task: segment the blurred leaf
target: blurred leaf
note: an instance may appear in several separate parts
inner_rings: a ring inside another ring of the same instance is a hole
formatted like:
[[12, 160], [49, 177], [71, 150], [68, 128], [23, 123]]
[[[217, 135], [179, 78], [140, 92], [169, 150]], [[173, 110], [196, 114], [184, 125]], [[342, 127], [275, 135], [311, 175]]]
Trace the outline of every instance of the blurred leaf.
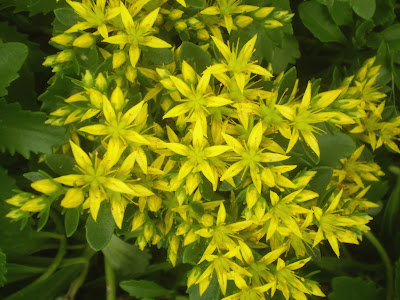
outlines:
[[182, 262], [185, 263], [189, 263], [193, 265], [197, 265], [203, 254], [208, 245], [205, 243], [192, 243], [190, 244], [184, 248]]
[[8, 150], [12, 155], [16, 152], [20, 153], [26, 158], [30, 158], [30, 152], [41, 153], [51, 153], [53, 147], [61, 145], [67, 142], [65, 136], [65, 130], [66, 129], [45, 124], [46, 117], [45, 113], [22, 110], [18, 103], [7, 104], [5, 101], [0, 101], [0, 151]]
[[353, 19], [353, 15], [351, 7], [348, 2], [345, 2], [335, 1], [332, 6], [328, 7], [329, 12], [331, 16], [335, 23], [339, 26], [348, 25], [352, 23]]
[[278, 99], [281, 99], [282, 95], [284, 95], [288, 98], [292, 92], [295, 85], [295, 83], [297, 79], [297, 72], [296, 67], [292, 67], [292, 68], [285, 72], [279, 83], [278, 95]]
[[311, 171], [315, 171], [317, 172], [312, 179], [309, 184], [310, 185], [309, 189], [319, 194], [320, 195], [325, 192], [332, 178], [333, 173], [333, 169], [330, 167], [322, 166], [311, 169]]
[[186, 4], [190, 7], [196, 8], [199, 9], [203, 9], [205, 6], [205, 1], [203, 0], [186, 0]]
[[384, 299], [384, 294], [382, 289], [377, 289], [373, 282], [367, 282], [360, 278], [355, 278], [344, 276], [334, 277], [332, 282], [333, 292], [328, 295], [328, 300], [379, 300]]
[[7, 284], [13, 283], [13, 282], [29, 278], [36, 276], [39, 274], [43, 273], [44, 268], [38, 267], [30, 266], [19, 264], [11, 263], [7, 263], [6, 265], [7, 269], [6, 280], [7, 280]]
[[210, 64], [211, 66], [211, 58], [209, 54], [204, 51], [198, 46], [192, 43], [188, 42], [183, 42], [179, 53], [179, 60], [181, 64], [183, 60], [184, 60], [193, 67], [195, 71], [199, 74], [201, 74]]
[[70, 7], [66, 7], [64, 8], [59, 8], [54, 10], [54, 13], [57, 20], [61, 22], [61, 24], [65, 25], [66, 27], [66, 29], [68, 29], [74, 25], [79, 21], [82, 19], [74, 12], [74, 10]]
[[66, 175], [74, 173], [73, 169], [75, 165], [75, 160], [71, 156], [59, 154], [49, 154], [45, 155], [44, 160], [48, 167], [58, 175]]
[[12, 191], [12, 190], [16, 188], [15, 181], [16, 180], [6, 174], [8, 173], [8, 171], [0, 166], [0, 200], [6, 199], [10, 197], [14, 194]]
[[362, 18], [368, 20], [372, 18], [375, 12], [376, 8], [376, 4], [375, 0], [350, 0], [350, 2], [351, 6], [356, 14]]
[[30, 17], [31, 16], [39, 14], [46, 14], [63, 5], [62, 1], [46, 0], [2, 0], [0, 8], [11, 7], [15, 7], [14, 12], [21, 12], [25, 11], [29, 12]]
[[96, 251], [99, 251], [106, 247], [110, 240], [113, 234], [115, 225], [111, 210], [110, 204], [106, 201], [103, 201], [101, 204], [96, 221], [95, 222], [90, 214], [88, 218], [86, 224], [86, 238], [91, 248]]
[[328, 9], [324, 6], [316, 2], [308, 1], [300, 4], [298, 8], [300, 17], [303, 23], [312, 33], [312, 34], [322, 42], [332, 42], [345, 43], [346, 39], [338, 26], [334, 22], [329, 14]]
[[50, 276], [49, 278], [34, 285], [29, 285], [8, 297], [4, 300], [25, 300], [27, 299], [44, 300], [54, 299], [64, 294], [71, 282], [76, 276], [79, 272], [82, 267], [81, 265], [74, 265], [59, 270]]
[[6, 279], [5, 274], [7, 273], [6, 260], [6, 256], [0, 248], [0, 287], [3, 287], [7, 280]]
[[395, 297], [396, 299], [400, 299], [400, 256], [395, 263], [394, 276], [394, 289]]
[[395, 24], [386, 28], [382, 33], [384, 38], [389, 45], [399, 50], [400, 50], [400, 24], [398, 23]]
[[113, 235], [110, 241], [107, 245], [102, 251], [105, 256], [111, 265], [113, 269], [119, 276], [131, 278], [140, 274], [144, 272], [149, 264], [150, 256], [147, 250], [142, 251], [136, 246], [123, 241], [117, 237], [118, 236]]
[[80, 212], [79, 208], [69, 208], [71, 209], [67, 209], [64, 219], [64, 225], [67, 238], [68, 237], [72, 236], [75, 232], [77, 229], [79, 224]]
[[154, 48], [148, 47], [146, 50], [144, 57], [149, 59], [153, 64], [160, 65], [166, 65], [171, 63], [174, 61], [174, 57], [172, 52], [170, 49], [164, 48]]
[[400, 211], [400, 176], [397, 176], [396, 182], [387, 201], [384, 206], [384, 210], [383, 217], [381, 224], [382, 228], [382, 231], [389, 235], [392, 234], [399, 223], [398, 218]]
[[120, 282], [120, 287], [124, 290], [128, 292], [130, 296], [141, 299], [144, 298], [153, 299], [155, 298], [170, 295], [174, 291], [166, 289], [154, 282], [145, 280], [130, 280], [128, 281], [124, 281]]
[[4, 96], [8, 94], [6, 89], [11, 82], [19, 77], [18, 72], [24, 63], [27, 57], [28, 53], [28, 47], [22, 43], [12, 42], [6, 43], [0, 44], [0, 96]]

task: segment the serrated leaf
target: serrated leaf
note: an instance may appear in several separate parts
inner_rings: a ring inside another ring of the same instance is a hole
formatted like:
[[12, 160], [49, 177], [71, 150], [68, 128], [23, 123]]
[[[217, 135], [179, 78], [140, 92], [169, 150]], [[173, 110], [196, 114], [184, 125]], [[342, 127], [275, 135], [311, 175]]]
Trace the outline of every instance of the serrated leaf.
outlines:
[[345, 43], [346, 39], [338, 26], [334, 22], [329, 14], [327, 7], [324, 6], [316, 2], [308, 1], [300, 4], [298, 9], [300, 17], [303, 23], [312, 34], [322, 42], [332, 42]]
[[46, 119], [46, 114], [39, 112], [23, 111], [18, 103], [14, 103], [8, 104], [4, 101], [0, 101], [0, 151], [5, 152], [7, 149], [12, 155], [16, 152], [20, 153], [26, 158], [30, 158], [30, 152], [39, 153], [51, 153], [53, 147], [65, 144], [67, 141], [64, 128], [48, 125], [44, 123]]
[[355, 278], [344, 276], [335, 277], [332, 281], [333, 292], [328, 295], [328, 300], [380, 300], [384, 298], [384, 294], [382, 289], [377, 289], [373, 282], [367, 282], [360, 278]]
[[173, 291], [166, 289], [154, 282], [146, 280], [131, 280], [127, 281], [122, 281], [119, 286], [130, 294], [128, 295], [141, 299], [146, 298], [153, 299], [158, 297], [170, 295]]
[[6, 89], [12, 81], [18, 78], [18, 72], [24, 63], [27, 57], [28, 53], [28, 47], [21, 43], [13, 42], [6, 43], [0, 44], [0, 97], [8, 94]]
[[151, 257], [147, 250], [142, 251], [136, 246], [123, 241], [116, 236], [114, 234], [106, 247], [102, 251], [111, 265], [114, 271], [121, 276], [127, 278], [131, 278], [140, 274], [144, 272], [149, 264], [150, 257]]
[[375, 12], [376, 8], [376, 1], [374, 0], [351, 0], [350, 3], [353, 10], [357, 15], [364, 19], [368, 20], [372, 18]]
[[86, 223], [86, 238], [91, 248], [96, 251], [99, 251], [106, 247], [110, 240], [113, 234], [115, 225], [111, 210], [110, 204], [106, 201], [102, 201], [97, 217], [95, 222], [90, 214]]

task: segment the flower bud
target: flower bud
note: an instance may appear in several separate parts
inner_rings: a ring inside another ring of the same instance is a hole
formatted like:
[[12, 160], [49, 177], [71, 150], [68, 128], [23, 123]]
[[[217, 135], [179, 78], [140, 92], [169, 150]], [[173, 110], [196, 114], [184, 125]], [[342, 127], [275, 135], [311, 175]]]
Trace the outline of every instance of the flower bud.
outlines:
[[125, 100], [124, 95], [120, 87], [118, 85], [114, 90], [111, 95], [110, 101], [111, 103], [114, 107], [116, 111], [120, 111], [123, 105]]
[[56, 55], [50, 55], [52, 56], [47, 56], [45, 60], [42, 64], [44, 66], [50, 66], [54, 64], [55, 63]]
[[171, 21], [175, 21], [181, 19], [182, 16], [184, 12], [181, 10], [177, 9], [173, 9], [168, 16], [168, 17]]
[[42, 193], [45, 194], [51, 194], [57, 191], [59, 187], [59, 186], [52, 181], [48, 179], [44, 179], [33, 182], [31, 185], [31, 187], [37, 191]]
[[101, 73], [99, 73], [95, 80], [95, 87], [99, 90], [103, 92], [106, 90], [107, 86], [107, 81], [103, 74]]
[[82, 189], [78, 188], [73, 188], [69, 189], [65, 195], [65, 196], [61, 202], [61, 206], [65, 207], [66, 208], [74, 208], [78, 206], [84, 201], [84, 197]]
[[253, 16], [260, 19], [265, 18], [276, 8], [273, 7], [263, 7], [253, 13]]
[[171, 252], [178, 253], [179, 247], [179, 242], [180, 244], [179, 238], [175, 235], [174, 235], [170, 238], [169, 243], [170, 249], [173, 251]]
[[132, 82], [133, 84], [137, 77], [137, 71], [132, 66], [128, 66], [126, 70], [125, 75], [128, 81]]
[[133, 231], [137, 229], [143, 225], [145, 220], [145, 215], [142, 213], [138, 211], [137, 211], [134, 216], [132, 224], [132, 227], [131, 231]]
[[288, 11], [276, 11], [273, 13], [273, 17], [277, 19], [282, 19], [286, 17], [289, 13]]
[[185, 115], [181, 115], [177, 117], [176, 123], [177, 129], [182, 132], [183, 131], [185, 130], [186, 126], [186, 119]]
[[189, 224], [185, 222], [186, 223], [181, 223], [178, 227], [175, 234], [177, 235], [177, 236], [186, 234], [190, 229], [191, 228], [190, 224]]
[[243, 28], [249, 25], [253, 22], [253, 18], [252, 18], [248, 16], [240, 15], [235, 18], [235, 23], [238, 27]]
[[46, 204], [43, 197], [39, 197], [35, 198], [26, 202], [21, 208], [20, 206], [20, 210], [30, 212], [39, 212], [46, 208], [47, 205]]
[[167, 96], [163, 98], [161, 102], [161, 106], [164, 111], [168, 111], [171, 106], [173, 103], [172, 99], [169, 97]]
[[143, 231], [143, 235], [145, 239], [147, 242], [150, 241], [150, 240], [153, 235], [154, 230], [154, 226], [152, 222], [150, 221], [145, 223]]
[[82, 82], [86, 88], [89, 88], [93, 86], [94, 80], [92, 75], [89, 70], [86, 70], [84, 76], [82, 78]]
[[139, 248], [143, 251], [146, 246], [147, 242], [145, 239], [143, 234], [140, 234], [137, 239], [137, 241]]
[[202, 41], [207, 41], [210, 37], [208, 31], [204, 29], [201, 29], [197, 31], [197, 38]]
[[164, 129], [157, 123], [153, 123], [153, 131], [156, 136], [162, 138], [164, 135]]
[[60, 63], [62, 63], [70, 61], [72, 57], [72, 51], [68, 50], [64, 50], [57, 54], [56, 59], [55, 57], [55, 62]]
[[268, 29], [272, 29], [280, 27], [284, 26], [283, 25], [282, 23], [276, 20], [265, 20], [264, 23], [264, 28]]
[[16, 195], [11, 198], [7, 199], [6, 202], [11, 205], [19, 207], [21, 206], [29, 200], [32, 199], [32, 195], [29, 193], [21, 193]]
[[185, 187], [187, 192], [187, 194], [191, 195], [198, 186], [200, 182], [200, 177], [198, 173], [190, 173], [186, 178], [186, 183]]
[[4, 217], [10, 218], [16, 220], [24, 218], [29, 216], [29, 213], [27, 212], [21, 211], [20, 209], [16, 209], [11, 211]]
[[60, 34], [51, 38], [51, 42], [52, 41], [60, 45], [66, 46], [70, 46], [71, 45], [73, 40], [74, 40], [74, 36], [72, 35], [67, 34], [63, 33], [64, 34]]
[[189, 287], [194, 284], [195, 284], [199, 277], [201, 276], [202, 272], [201, 268], [199, 267], [194, 267], [191, 271], [188, 277], [187, 284], [188, 288]]
[[164, 18], [162, 14], [158, 14], [156, 19], [154, 23], [155, 26], [161, 26], [164, 22]]
[[121, 50], [113, 53], [113, 57], [112, 62], [113, 69], [119, 68], [122, 65], [126, 62], [126, 55], [124, 51], [122, 50]]
[[246, 199], [247, 207], [250, 209], [255, 205], [258, 200], [259, 196], [259, 194], [256, 188], [252, 185], [253, 186], [248, 187], [246, 191]]
[[157, 212], [161, 207], [162, 203], [162, 199], [159, 197], [155, 195], [148, 197], [147, 203], [148, 201], [148, 206], [149, 210], [153, 212]]
[[183, 21], [179, 21], [177, 22], [176, 22], [174, 26], [177, 31], [180, 32], [181, 32], [187, 29], [187, 24]]
[[72, 45], [75, 47], [82, 48], [87, 48], [91, 47], [94, 43], [95, 42], [95, 38], [89, 33], [86, 33], [82, 35], [75, 39]]
[[201, 224], [206, 227], [209, 227], [213, 225], [214, 221], [214, 217], [212, 215], [208, 214], [204, 214], [201, 218]]

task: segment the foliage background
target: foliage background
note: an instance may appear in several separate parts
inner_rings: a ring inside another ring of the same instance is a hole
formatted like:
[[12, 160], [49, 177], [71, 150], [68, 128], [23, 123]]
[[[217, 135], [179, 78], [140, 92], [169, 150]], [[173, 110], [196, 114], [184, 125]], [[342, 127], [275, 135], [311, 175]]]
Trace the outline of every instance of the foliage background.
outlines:
[[[51, 149], [66, 142], [69, 138], [63, 129], [45, 125], [46, 115], [51, 109], [51, 96], [57, 93], [61, 94], [70, 87], [56, 84], [53, 91], [47, 91], [47, 82], [52, 75], [49, 69], [42, 66], [45, 57], [57, 52], [48, 42], [58, 26], [68, 26], [70, 21], [62, 10], [66, 5], [63, 1], [43, 0], [2, 0], [0, 6], [0, 32], [0, 200], [10, 198], [13, 189], [28, 190], [31, 179], [41, 175], [31, 171], [38, 170], [51, 171], [52, 161]], [[382, 67], [378, 81], [388, 95], [392, 104], [388, 113], [398, 114], [399, 103], [396, 96], [400, 95], [400, 5], [393, 0], [329, 0], [287, 1], [250, 0], [245, 3], [262, 6], [271, 5], [290, 10], [294, 13], [293, 30], [274, 36], [261, 33], [251, 25], [243, 34], [252, 35], [258, 32], [260, 39], [257, 47], [260, 57], [270, 62], [276, 74], [289, 69], [294, 65], [301, 85], [305, 86], [308, 80], [321, 78], [322, 89], [334, 88], [345, 77], [355, 72], [367, 58], [375, 56]], [[85, 248], [85, 225], [80, 223], [78, 231], [69, 243], [70, 250], [80, 252], [79, 256], [67, 260], [45, 280], [35, 285], [30, 284], [59, 256], [58, 243], [63, 243], [63, 220], [52, 214], [44, 232], [36, 232], [34, 220], [21, 231], [19, 223], [11, 223], [3, 217], [9, 211], [5, 203], [0, 201], [0, 286], [6, 284], [0, 292], [0, 297], [8, 299], [52, 299], [65, 294], [71, 296], [76, 294], [77, 299], [94, 299], [104, 297], [105, 279], [103, 261], [99, 255]], [[370, 226], [380, 242], [374, 245], [367, 241], [356, 247], [343, 246], [343, 258], [329, 257], [314, 262], [322, 271], [318, 276], [330, 300], [363, 299], [383, 299], [388, 284], [394, 286], [395, 297], [400, 298], [400, 233], [399, 229], [400, 211], [400, 167], [398, 156], [382, 155], [379, 149], [374, 156], [386, 174], [382, 181], [375, 184], [368, 194], [368, 200], [379, 203], [380, 208], [370, 213], [375, 217]], [[168, 293], [173, 298], [185, 297], [185, 265], [172, 270], [162, 250], [143, 252], [114, 236], [109, 245], [102, 251], [119, 273], [118, 280], [136, 278], [118, 292], [122, 300], [130, 293], [137, 298], [154, 298]], [[219, 295], [211, 290], [215, 283], [201, 298], [196, 290], [189, 290], [190, 299], [216, 299]], [[88, 276], [85, 282], [78, 282], [81, 274], [86, 272]], [[142, 290], [131, 292], [130, 287], [141, 286]], [[42, 217], [46, 223], [48, 215]], [[388, 271], [388, 265], [393, 267]]]

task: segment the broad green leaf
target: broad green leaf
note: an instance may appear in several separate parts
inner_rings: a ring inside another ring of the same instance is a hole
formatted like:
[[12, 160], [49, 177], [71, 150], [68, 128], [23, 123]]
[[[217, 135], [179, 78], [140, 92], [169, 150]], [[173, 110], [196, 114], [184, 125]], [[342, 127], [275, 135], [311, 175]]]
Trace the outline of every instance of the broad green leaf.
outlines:
[[62, 296], [67, 290], [72, 280], [75, 279], [83, 265], [75, 265], [66, 267], [59, 270], [50, 276], [49, 278], [34, 285], [29, 285], [13, 294], [4, 300], [24, 300], [28, 299], [43, 300], [55, 299], [59, 296]]
[[316, 1], [324, 5], [328, 6], [332, 6], [334, 4], [335, 0], [318, 0]]
[[395, 4], [396, 2], [392, 0], [378, 0], [376, 3], [376, 8], [375, 13], [373, 17], [374, 23], [377, 25], [388, 25], [392, 24], [396, 17], [395, 11]]
[[192, 285], [187, 291], [189, 294], [189, 299], [192, 300], [216, 300], [220, 299], [221, 293], [216, 274], [214, 273], [211, 281], [210, 284], [205, 292], [200, 296], [199, 290], [199, 286], [197, 285]]
[[54, 13], [57, 20], [67, 27], [67, 29], [71, 27], [77, 23], [80, 19], [79, 15], [76, 14], [73, 9], [69, 7], [64, 7], [66, 8], [59, 8], [54, 10]]
[[201, 258], [205, 250], [208, 245], [205, 243], [192, 243], [187, 246], [184, 247], [183, 255], [182, 260], [183, 263], [189, 263], [193, 265], [197, 265], [197, 264]]
[[297, 79], [297, 72], [296, 67], [293, 67], [290, 69], [284, 74], [279, 83], [278, 95], [278, 99], [281, 99], [282, 95], [289, 96], [292, 92], [295, 85], [295, 83]]
[[70, 208], [72, 209], [67, 209], [64, 219], [64, 225], [67, 238], [68, 237], [72, 236], [74, 234], [78, 227], [79, 223], [80, 212], [79, 208]]
[[0, 287], [3, 287], [6, 282], [7, 281], [5, 276], [7, 272], [6, 261], [6, 254], [4, 254], [0, 247]]
[[319, 165], [322, 166], [336, 167], [340, 164], [339, 159], [344, 158], [352, 154], [355, 150], [356, 146], [352, 138], [345, 134], [334, 128], [327, 128], [321, 127], [327, 134], [316, 134], [321, 154], [320, 159]]
[[91, 248], [96, 251], [99, 251], [106, 247], [110, 240], [113, 234], [115, 225], [111, 210], [110, 204], [106, 200], [101, 203], [96, 222], [90, 214], [86, 223], [86, 238]]
[[205, 52], [198, 46], [192, 43], [188, 42], [183, 42], [179, 53], [179, 59], [181, 64], [183, 60], [184, 60], [193, 67], [198, 74], [201, 74], [210, 64], [211, 66], [211, 58], [209, 54]]
[[308, 1], [300, 4], [298, 9], [300, 17], [303, 23], [312, 33], [312, 34], [322, 42], [332, 42], [345, 43], [346, 39], [338, 26], [334, 22], [329, 14], [327, 7], [324, 6], [316, 2]]
[[16, 180], [8, 175], [7, 176], [8, 171], [0, 166], [0, 200], [6, 199], [13, 196], [14, 193], [11, 191], [16, 188], [15, 181]]
[[120, 282], [120, 287], [124, 290], [128, 292], [130, 296], [140, 299], [144, 298], [153, 299], [158, 297], [167, 296], [173, 293], [173, 291], [165, 288], [161, 286], [154, 282], [146, 280], [131, 280], [125, 281]]
[[[292, 35], [285, 34], [282, 40], [282, 44], [280, 47], [276, 47], [274, 50], [273, 58], [271, 62], [272, 68], [275, 73], [280, 73], [286, 70], [289, 65], [296, 63], [296, 59], [300, 58], [301, 52], [300, 54], [299, 45], [296, 38]], [[282, 29], [277, 29], [280, 30]]]
[[47, 156], [46, 154], [44, 160], [48, 167], [58, 175], [66, 175], [74, 173], [73, 169], [75, 165], [75, 161], [71, 156], [59, 154], [48, 154]]
[[332, 6], [328, 7], [329, 12], [331, 16], [335, 23], [339, 26], [348, 25], [352, 23], [353, 19], [353, 15], [351, 7], [348, 2], [345, 2], [335, 1]]
[[170, 49], [164, 48], [154, 48], [148, 47], [146, 53], [145, 51], [144, 57], [149, 59], [153, 64], [160, 65], [166, 65], [171, 63], [174, 61], [174, 57], [172, 52]]
[[384, 299], [384, 294], [382, 289], [377, 289], [374, 283], [365, 281], [359, 277], [355, 278], [343, 276], [333, 278], [332, 282], [333, 292], [328, 295], [328, 300], [379, 300]]
[[111, 265], [114, 271], [120, 276], [124, 278], [132, 278], [139, 275], [144, 272], [149, 264], [150, 257], [151, 257], [147, 250], [142, 251], [136, 246], [123, 241], [117, 237], [118, 236], [113, 235], [110, 241], [107, 245], [102, 251]]
[[205, 8], [206, 1], [204, 0], [187, 0], [185, 1], [188, 7], [192, 7], [194, 8], [201, 9]]
[[376, 1], [374, 0], [351, 0], [350, 2], [351, 6], [356, 14], [362, 18], [368, 20], [372, 18], [375, 12], [376, 8]]
[[6, 43], [0, 44], [0, 97], [8, 94], [6, 89], [12, 81], [18, 78], [18, 72], [24, 63], [27, 57], [28, 53], [28, 47], [21, 43], [13, 42]]
[[332, 178], [333, 173], [333, 169], [331, 167], [321, 166], [311, 169], [311, 170], [317, 172], [312, 179], [309, 184], [310, 185], [309, 189], [319, 194], [320, 195], [326, 191], [326, 189], [330, 182]]
[[45, 113], [21, 110], [20, 105], [17, 103], [8, 104], [4, 101], [0, 101], [0, 151], [5, 152], [7, 149], [12, 155], [16, 152], [22, 154], [25, 158], [29, 158], [30, 152], [41, 153], [51, 153], [53, 147], [65, 144], [67, 142], [64, 128], [56, 127], [50, 125], [44, 124], [46, 117]]

